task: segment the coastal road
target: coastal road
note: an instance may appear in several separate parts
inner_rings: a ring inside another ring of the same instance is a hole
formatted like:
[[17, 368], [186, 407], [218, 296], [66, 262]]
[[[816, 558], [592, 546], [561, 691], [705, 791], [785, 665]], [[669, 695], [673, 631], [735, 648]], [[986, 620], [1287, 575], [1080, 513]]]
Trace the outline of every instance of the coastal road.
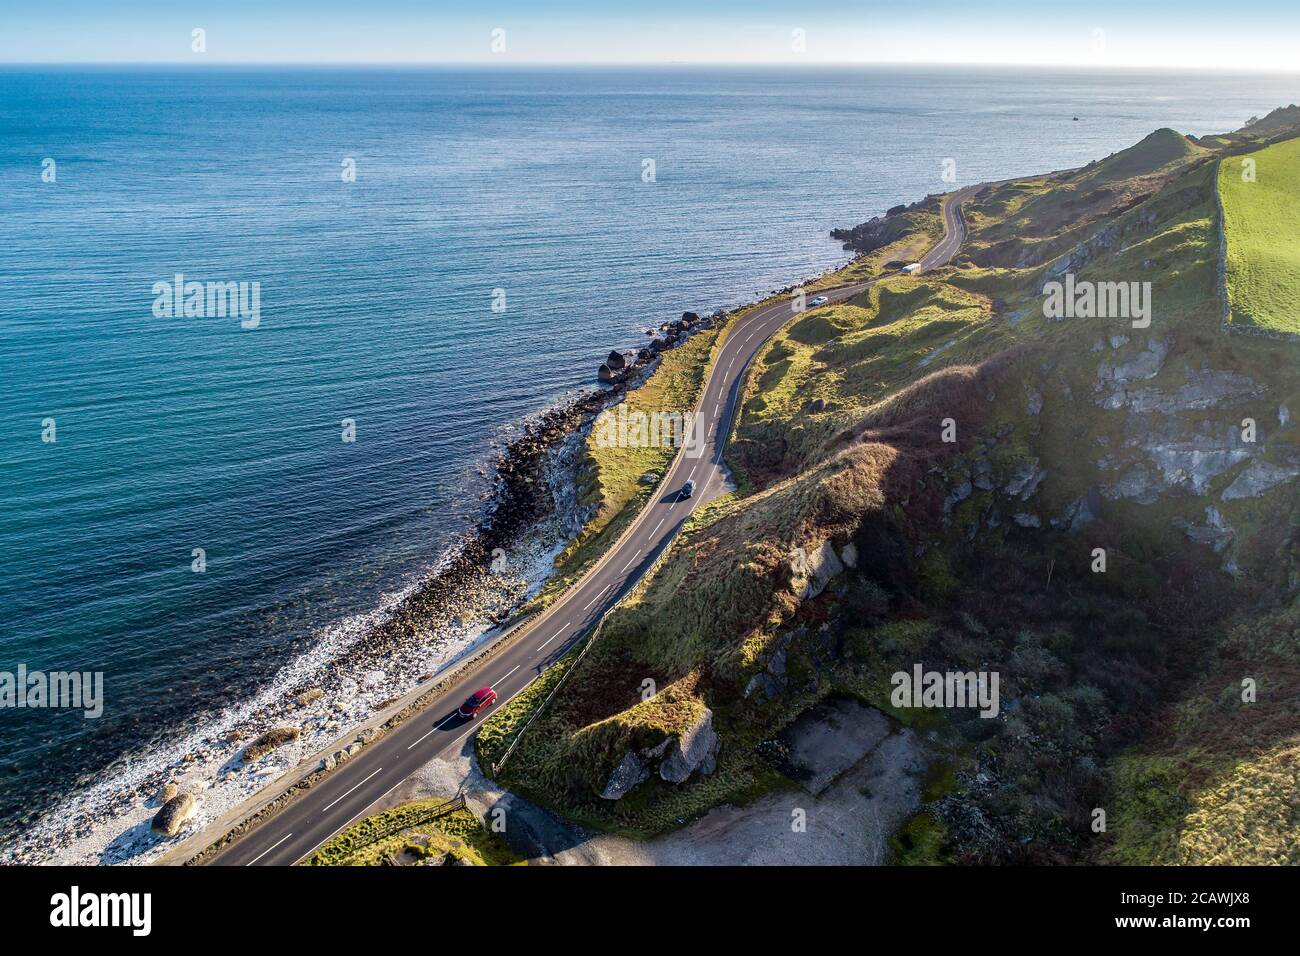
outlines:
[[[646, 506], [608, 554], [537, 619], [524, 626], [506, 646], [420, 712], [368, 746], [289, 805], [217, 855], [212, 862], [217, 865], [290, 865], [303, 859], [435, 757], [461, 753], [484, 718], [466, 722], [457, 713], [458, 706], [475, 689], [489, 685], [498, 693], [497, 709], [531, 684], [636, 583], [653, 560], [669, 543], [697, 505], [721, 494], [726, 487], [721, 453], [732, 424], [745, 371], [765, 341], [794, 317], [790, 300], [784, 298], [736, 321], [717, 353], [698, 408], [700, 440], [680, 451]], [[979, 186], [971, 186], [948, 195], [944, 208], [945, 236], [919, 261], [923, 271], [948, 263], [965, 237], [960, 205]], [[833, 304], [856, 296], [878, 279], [810, 294], [823, 295]], [[694, 497], [684, 500], [679, 492], [687, 480], [696, 482]]]

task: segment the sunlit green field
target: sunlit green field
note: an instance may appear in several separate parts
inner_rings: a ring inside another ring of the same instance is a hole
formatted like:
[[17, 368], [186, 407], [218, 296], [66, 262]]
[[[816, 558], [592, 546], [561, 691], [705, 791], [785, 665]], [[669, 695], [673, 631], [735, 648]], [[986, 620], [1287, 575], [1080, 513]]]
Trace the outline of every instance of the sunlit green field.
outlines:
[[[1219, 188], [1223, 203], [1227, 242], [1226, 277], [1232, 324], [1242, 326], [1254, 326], [1264, 330], [1300, 333], [1300, 139], [1292, 139], [1244, 156], [1224, 157], [1219, 170]], [[1248, 160], [1254, 160], [1253, 182], [1251, 176]]]

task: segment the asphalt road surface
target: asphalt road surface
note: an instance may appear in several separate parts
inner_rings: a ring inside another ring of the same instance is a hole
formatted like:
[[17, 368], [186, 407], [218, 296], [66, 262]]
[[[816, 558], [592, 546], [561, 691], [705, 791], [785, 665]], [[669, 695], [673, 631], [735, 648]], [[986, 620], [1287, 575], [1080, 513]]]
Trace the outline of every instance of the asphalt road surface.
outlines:
[[[701, 441], [680, 451], [655, 494], [616, 545], [595, 567], [498, 653], [445, 692], [438, 700], [370, 745], [279, 812], [216, 856], [215, 865], [291, 865], [306, 857], [433, 758], [464, 750], [481, 721], [532, 683], [634, 585], [658, 553], [665, 548], [695, 507], [724, 491], [722, 447], [730, 430], [743, 373], [763, 343], [792, 318], [792, 302], [783, 300], [747, 315], [732, 328], [710, 373], [698, 411]], [[979, 186], [971, 186], [950, 195], [944, 209], [945, 237], [920, 260], [922, 271], [944, 265], [952, 258], [965, 236], [960, 205]], [[498, 692], [498, 704], [472, 721], [461, 719], [456, 709], [473, 690], [488, 685]], [[863, 292], [874, 280], [815, 293], [835, 304]], [[696, 489], [691, 499], [679, 494], [687, 480], [694, 480]]]

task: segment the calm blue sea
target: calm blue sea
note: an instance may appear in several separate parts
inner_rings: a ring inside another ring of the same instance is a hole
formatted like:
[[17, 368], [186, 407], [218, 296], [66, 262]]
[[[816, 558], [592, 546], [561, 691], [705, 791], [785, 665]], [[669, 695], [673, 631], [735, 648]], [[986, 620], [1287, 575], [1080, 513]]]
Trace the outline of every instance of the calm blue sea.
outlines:
[[[641, 343], [641, 329], [685, 310], [734, 305], [845, 260], [827, 233], [941, 189], [943, 160], [956, 158], [959, 184], [1078, 165], [1130, 144], [1160, 125], [1198, 134], [1225, 130], [1299, 97], [1296, 77], [928, 69], [796, 70], [36, 69], [0, 69], [0, 667], [105, 671], [107, 708], [99, 721], [67, 713], [0, 710], [0, 822], [37, 812], [127, 754], [157, 745], [208, 707], [238, 700], [333, 625], [426, 570], [478, 514], [485, 485], [476, 473], [506, 426], [586, 385], [607, 350]], [[181, 272], [191, 279], [260, 282], [260, 326], [247, 331], [231, 318], [155, 317], [153, 285]], [[340, 441], [341, 419], [356, 420], [356, 443]], [[193, 548], [206, 550], [207, 572], [191, 572]], [[42, 442], [43, 420], [54, 419], [57, 441]], [[54, 160], [55, 182], [41, 180], [46, 158]], [[346, 159], [355, 161], [355, 182], [340, 177]], [[496, 289], [505, 290], [505, 311], [491, 310]]]

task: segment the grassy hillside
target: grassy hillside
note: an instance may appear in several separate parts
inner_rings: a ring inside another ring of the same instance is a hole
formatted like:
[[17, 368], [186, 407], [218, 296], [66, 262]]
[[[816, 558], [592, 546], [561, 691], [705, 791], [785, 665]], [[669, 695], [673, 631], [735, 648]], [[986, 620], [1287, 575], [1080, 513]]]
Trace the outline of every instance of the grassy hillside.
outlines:
[[1233, 325], [1292, 334], [1300, 333], [1300, 195], [1300, 139], [1291, 139], [1250, 153], [1222, 161], [1218, 179], [1226, 232], [1226, 281]]
[[[1280, 860], [1288, 774], [1300, 721], [1288, 697], [1265, 696], [1213, 753], [1200, 744], [1205, 725], [1246, 634], [1267, 634], [1300, 586], [1300, 435], [1290, 410], [1300, 408], [1300, 346], [1226, 334], [1217, 293], [1217, 158], [1245, 141], [1236, 133], [1214, 146], [1161, 129], [1133, 147], [1076, 170], [986, 186], [966, 207], [970, 235], [954, 265], [919, 277], [890, 277], [852, 301], [797, 316], [763, 348], [751, 369], [726, 457], [741, 490], [698, 513], [648, 577], [595, 635], [558, 696], [522, 740], [501, 778], [508, 785], [585, 823], [642, 835], [669, 829], [715, 805], [791, 784], [781, 753], [782, 730], [829, 695], [850, 694], [925, 732], [934, 765], [925, 808], [894, 839], [897, 859], [912, 862], [1200, 861], [1226, 858], [1222, 842], [1259, 838], [1262, 856]], [[890, 702], [890, 676], [920, 664], [929, 669], [996, 671], [1005, 705], [993, 721], [958, 710], [898, 710]], [[1149, 324], [1128, 315], [1060, 320], [1044, 314], [1044, 287], [1067, 276], [1081, 283], [1132, 283], [1149, 293]], [[493, 716], [478, 741], [481, 756], [496, 760], [559, 672]], [[684, 776], [661, 761], [714, 732], [717, 745]], [[1094, 831], [1095, 809], [1106, 809], [1112, 826]], [[911, 241], [933, 239], [921, 219]]]
[[501, 837], [487, 829], [479, 819], [466, 808], [431, 818], [429, 811], [446, 803], [441, 798], [406, 803], [363, 819], [336, 836], [313, 853], [303, 864], [311, 866], [370, 866], [397, 863], [404, 865], [421, 864], [506, 865], [517, 861]]
[[[1300, 820], [1300, 607], [1294, 606], [1237, 623], [1216, 643], [1204, 674], [1193, 683], [1184, 697], [1163, 714], [1151, 739], [1117, 761], [1112, 791], [1116, 806], [1114, 843], [1106, 848], [1102, 859], [1124, 863], [1251, 865], [1278, 863], [1300, 865], [1300, 846], [1294, 837]], [[1254, 698], [1250, 695], [1247, 682], [1254, 682]]]

